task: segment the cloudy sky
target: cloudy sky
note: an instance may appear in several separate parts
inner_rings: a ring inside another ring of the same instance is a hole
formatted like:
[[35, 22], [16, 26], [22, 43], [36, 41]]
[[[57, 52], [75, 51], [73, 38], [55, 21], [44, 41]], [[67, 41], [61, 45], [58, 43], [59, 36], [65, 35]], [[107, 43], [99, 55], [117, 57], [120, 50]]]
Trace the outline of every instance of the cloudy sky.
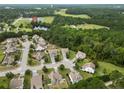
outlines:
[[0, 4], [122, 4], [123, 3], [124, 5], [124, 0], [0, 0]]

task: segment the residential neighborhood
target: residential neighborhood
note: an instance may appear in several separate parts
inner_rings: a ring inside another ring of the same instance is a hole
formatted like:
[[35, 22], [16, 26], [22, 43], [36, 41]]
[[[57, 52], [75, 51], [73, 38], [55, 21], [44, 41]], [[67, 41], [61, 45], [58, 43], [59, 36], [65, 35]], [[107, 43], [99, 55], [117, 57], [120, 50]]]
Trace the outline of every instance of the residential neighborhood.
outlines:
[[124, 40], [124, 26], [123, 28], [124, 20], [124, 12], [123, 14], [124, 6], [122, 5], [81, 5], [83, 4], [75, 5], [64, 5], [52, 4], [45, 5], [37, 4], [27, 5], [29, 4], [21, 5], [16, 5], [0, 5], [0, 89], [115, 89], [124, 88]]

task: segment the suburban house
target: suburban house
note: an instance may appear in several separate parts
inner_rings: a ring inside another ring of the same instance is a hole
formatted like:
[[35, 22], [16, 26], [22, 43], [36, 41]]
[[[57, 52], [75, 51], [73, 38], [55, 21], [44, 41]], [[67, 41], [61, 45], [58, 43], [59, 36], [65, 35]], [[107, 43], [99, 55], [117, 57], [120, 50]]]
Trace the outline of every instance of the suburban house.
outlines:
[[10, 54], [6, 54], [3, 60], [2, 64], [10, 64], [14, 62], [14, 56], [13, 58]]
[[40, 61], [44, 56], [45, 55], [44, 52], [38, 52], [40, 51], [33, 53], [32, 57], [35, 59]]
[[35, 34], [32, 38], [34, 42], [35, 41], [37, 43], [39, 39], [39, 36]]
[[33, 89], [36, 88], [34, 89], [39, 89], [43, 88], [42, 85], [42, 77], [39, 75], [34, 75], [31, 80], [31, 88]]
[[77, 60], [78, 59], [82, 59], [86, 58], [86, 54], [80, 51], [78, 51], [76, 55]]
[[71, 71], [68, 76], [69, 76], [71, 83], [73, 84], [81, 80], [82, 78], [82, 76], [78, 73], [80, 72], [72, 71]]
[[23, 81], [24, 79], [19, 77], [17, 78], [13, 78], [10, 82], [10, 88], [13, 89], [23, 89]]
[[62, 79], [62, 76], [58, 73], [60, 72], [54, 71], [52, 71], [49, 76], [49, 77], [51, 80], [51, 84], [55, 85], [53, 84], [59, 84]]
[[95, 73], [95, 63], [94, 65], [91, 61], [90, 63], [87, 63], [82, 66], [81, 70], [84, 71], [91, 73]]

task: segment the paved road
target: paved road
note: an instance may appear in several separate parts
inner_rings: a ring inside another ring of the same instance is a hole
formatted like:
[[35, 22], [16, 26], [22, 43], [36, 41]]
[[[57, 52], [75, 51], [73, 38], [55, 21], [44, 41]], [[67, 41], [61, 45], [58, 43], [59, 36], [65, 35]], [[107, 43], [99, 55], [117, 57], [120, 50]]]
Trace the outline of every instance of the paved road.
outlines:
[[23, 51], [21, 63], [20, 68], [21, 66], [21, 71], [20, 72], [24, 73], [26, 69], [27, 66], [28, 56], [29, 51], [30, 47], [30, 41], [27, 40], [27, 41], [22, 44], [24, 48]]

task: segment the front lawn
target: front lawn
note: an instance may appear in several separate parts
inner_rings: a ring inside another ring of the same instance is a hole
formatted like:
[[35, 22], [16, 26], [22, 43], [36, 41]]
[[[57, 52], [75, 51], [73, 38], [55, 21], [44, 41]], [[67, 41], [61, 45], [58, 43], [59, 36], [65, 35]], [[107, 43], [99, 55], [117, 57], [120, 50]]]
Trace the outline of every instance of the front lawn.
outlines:
[[10, 80], [5, 77], [0, 77], [0, 89], [8, 89], [9, 87]]
[[68, 59], [73, 59], [76, 55], [76, 53], [74, 51], [70, 50], [69, 51], [66, 55]]

